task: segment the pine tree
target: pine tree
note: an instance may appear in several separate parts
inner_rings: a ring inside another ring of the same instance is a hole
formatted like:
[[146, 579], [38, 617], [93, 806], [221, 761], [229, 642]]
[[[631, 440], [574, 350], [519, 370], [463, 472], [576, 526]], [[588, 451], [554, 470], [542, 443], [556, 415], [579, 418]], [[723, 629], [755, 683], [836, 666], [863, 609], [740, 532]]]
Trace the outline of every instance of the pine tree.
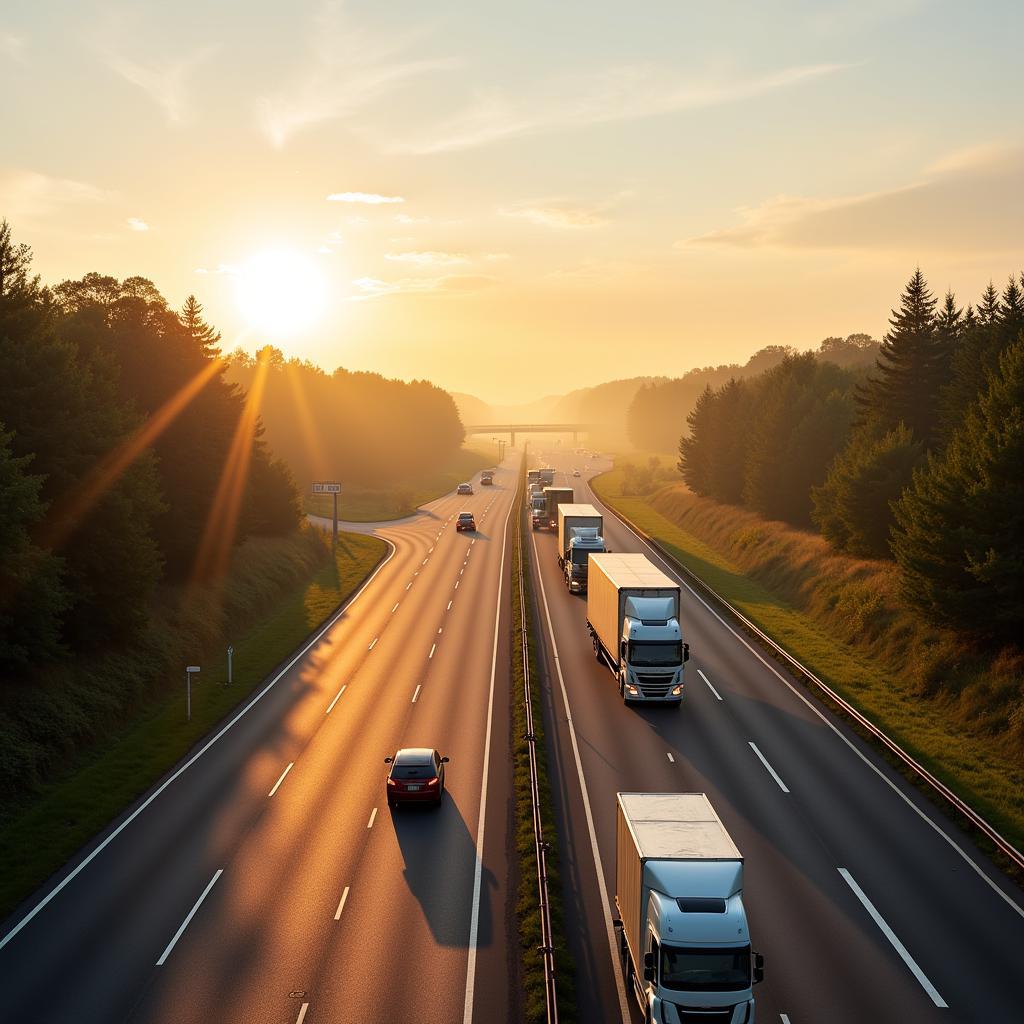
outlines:
[[901, 295], [900, 309], [891, 312], [890, 330], [885, 337], [873, 374], [857, 392], [857, 402], [860, 408], [860, 423], [874, 422], [883, 430], [890, 430], [903, 422], [926, 447], [930, 447], [936, 431], [940, 389], [944, 370], [943, 349], [936, 330], [936, 303], [918, 267]]
[[714, 406], [717, 400], [716, 392], [708, 385], [700, 395], [694, 407], [686, 418], [690, 433], [681, 437], [678, 444], [679, 458], [677, 467], [691, 491], [700, 495], [707, 495], [709, 491], [710, 461], [712, 457], [710, 433]]
[[999, 640], [1019, 640], [1024, 625], [1024, 452], [1024, 338], [1005, 350], [983, 396], [969, 408], [942, 455], [933, 453], [915, 474], [913, 483], [896, 506], [892, 548], [902, 573], [902, 590], [907, 601], [920, 608], [929, 618]]
[[984, 291], [981, 299], [976, 308], [975, 314], [978, 324], [985, 326], [994, 324], [999, 320], [1000, 312], [1000, 303], [999, 296], [991, 280]]
[[203, 319], [203, 308], [194, 295], [189, 295], [178, 318], [195, 345], [201, 349], [209, 358], [219, 356], [220, 352], [218, 346], [222, 335]]
[[32, 248], [24, 243], [13, 243], [9, 224], [5, 218], [0, 224], [0, 300], [28, 290], [34, 290], [38, 285], [38, 279], [29, 276], [32, 260]]

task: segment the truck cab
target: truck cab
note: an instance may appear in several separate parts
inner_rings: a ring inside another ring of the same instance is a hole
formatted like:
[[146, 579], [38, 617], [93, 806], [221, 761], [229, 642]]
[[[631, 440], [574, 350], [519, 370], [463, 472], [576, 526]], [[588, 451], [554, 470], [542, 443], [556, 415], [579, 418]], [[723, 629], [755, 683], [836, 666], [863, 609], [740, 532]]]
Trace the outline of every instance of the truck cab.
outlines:
[[567, 586], [571, 593], [585, 593], [587, 589], [588, 571], [588, 562], [591, 554], [606, 552], [604, 540], [596, 528], [577, 527], [572, 529], [567, 551], [563, 561], [563, 569]]
[[680, 700], [683, 690], [683, 666], [689, 658], [689, 645], [683, 643], [679, 622], [676, 616], [676, 603], [671, 597], [630, 597], [626, 598], [619, 652], [622, 696], [626, 700]]

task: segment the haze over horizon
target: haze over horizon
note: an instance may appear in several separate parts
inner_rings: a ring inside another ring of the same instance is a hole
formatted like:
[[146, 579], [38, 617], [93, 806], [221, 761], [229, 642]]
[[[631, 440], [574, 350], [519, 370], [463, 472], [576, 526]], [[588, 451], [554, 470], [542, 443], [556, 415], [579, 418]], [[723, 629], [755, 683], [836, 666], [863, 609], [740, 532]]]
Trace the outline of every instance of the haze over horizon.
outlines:
[[827, 335], [882, 334], [902, 286], [918, 264], [938, 293], [950, 287], [965, 304], [1024, 264], [1024, 132], [993, 95], [1013, 110], [1024, 79], [1017, 53], [1024, 15], [1016, 4], [990, 4], [984, 19], [971, 6], [926, 1], [726, 4], [700, 9], [676, 3], [521, 5], [501, 15], [474, 4], [250, 3], [111, 4], [88, 0], [61, 13], [61, 33], [53, 32], [51, 5], [14, 1], [0, 15], [0, 81], [11, 102], [1, 115], [0, 213], [35, 251], [36, 268], [48, 284], [90, 272], [149, 276], [175, 307], [194, 291], [229, 349], [270, 344], [319, 364], [431, 381], [495, 404], [516, 404], [616, 378], [681, 374], [692, 367], [738, 361], [769, 343], [811, 348]]

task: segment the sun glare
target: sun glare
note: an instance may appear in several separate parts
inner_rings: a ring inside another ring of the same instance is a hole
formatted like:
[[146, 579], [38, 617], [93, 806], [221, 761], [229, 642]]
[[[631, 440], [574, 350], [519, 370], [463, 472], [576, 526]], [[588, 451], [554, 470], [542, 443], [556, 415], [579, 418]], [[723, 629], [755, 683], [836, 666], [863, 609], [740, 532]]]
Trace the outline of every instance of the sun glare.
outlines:
[[257, 253], [242, 266], [237, 281], [237, 302], [244, 317], [253, 328], [279, 335], [302, 331], [317, 322], [323, 313], [326, 302], [326, 285], [322, 272], [312, 259], [296, 251], [275, 249]]

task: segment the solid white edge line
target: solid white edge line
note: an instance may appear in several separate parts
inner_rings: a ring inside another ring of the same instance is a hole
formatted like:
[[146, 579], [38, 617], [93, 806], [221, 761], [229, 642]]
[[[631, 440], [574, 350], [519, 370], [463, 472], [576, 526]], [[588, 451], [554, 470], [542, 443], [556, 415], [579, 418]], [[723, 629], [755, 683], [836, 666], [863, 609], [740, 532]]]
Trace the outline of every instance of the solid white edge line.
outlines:
[[223, 872], [223, 869], [217, 869], [212, 878], [207, 884], [203, 891], [177, 930], [157, 961], [155, 966], [162, 966], [206, 897]]
[[723, 699], [716, 689], [702, 670], [698, 668], [697, 671], [698, 675], [700, 676], [717, 700], [722, 701]]
[[508, 526], [515, 501], [510, 502], [503, 529], [500, 564], [499, 568], [493, 645], [481, 786], [480, 807], [476, 844], [476, 853], [468, 954], [463, 1024], [472, 1024], [480, 905], [484, 846], [489, 763], [501, 610], [501, 598], [504, 579], [504, 569]]
[[753, 741], [748, 741], [751, 748], [768, 772], [778, 785], [783, 792], [787, 793], [791, 792], [774, 769]]
[[792, 1024], [788, 1015], [784, 1013], [780, 1013], [780, 1020], [781, 1024]]
[[295, 1024], [303, 1024], [309, 1005], [309, 1002], [302, 1002]]
[[347, 688], [347, 684], [344, 684], [331, 702], [326, 710], [325, 714], [330, 714], [340, 698]]
[[372, 828], [377, 814], [377, 806], [372, 809], [366, 828], [368, 829]]
[[418, 684], [414, 692], [411, 702], [413, 704], [417, 702], [418, 696], [421, 690], [422, 684]]
[[1014, 912], [1024, 919], [1024, 907], [1019, 905], [991, 879], [963, 848], [920, 808], [840, 730], [812, 700], [787, 679], [713, 607], [709, 604], [695, 588], [687, 582], [660, 552], [613, 512], [591, 491], [593, 503], [609, 510], [610, 514], [648, 550], [653, 558], [658, 561], [668, 574], [688, 590], [701, 605], [727, 630], [772, 674], [784, 685], [923, 821], [935, 831]]
[[307, 654], [337, 622], [370, 585], [391, 559], [397, 550], [393, 542], [381, 537], [391, 549], [387, 556], [363, 584], [312, 637], [259, 693], [192, 756], [162, 783], [129, 815], [16, 924], [0, 941], [0, 950], [12, 939], [101, 852], [158, 797], [255, 706], [299, 660]]
[[338, 907], [334, 916], [335, 921], [340, 920], [350, 890], [350, 886], [346, 886], [342, 893]]
[[902, 943], [885, 921], [847, 869], [839, 867], [839, 872], [866, 910], [936, 1006], [940, 1008], [948, 1008], [948, 1004], [943, 999]]
[[[555, 665], [561, 691], [580, 787], [603, 912], [621, 1016], [624, 1024], [629, 1024], [631, 1018], [619, 963], [620, 959], [615, 937], [605, 879], [587, 787], [584, 776], [576, 733], [560, 663], [542, 572], [538, 571], [536, 577], [539, 583]], [[536, 563], [539, 567], [540, 561], [536, 546], [536, 534], [530, 534]]]
[[267, 797], [272, 797], [276, 792], [295, 763], [291, 761], [284, 770], [270, 791]]

